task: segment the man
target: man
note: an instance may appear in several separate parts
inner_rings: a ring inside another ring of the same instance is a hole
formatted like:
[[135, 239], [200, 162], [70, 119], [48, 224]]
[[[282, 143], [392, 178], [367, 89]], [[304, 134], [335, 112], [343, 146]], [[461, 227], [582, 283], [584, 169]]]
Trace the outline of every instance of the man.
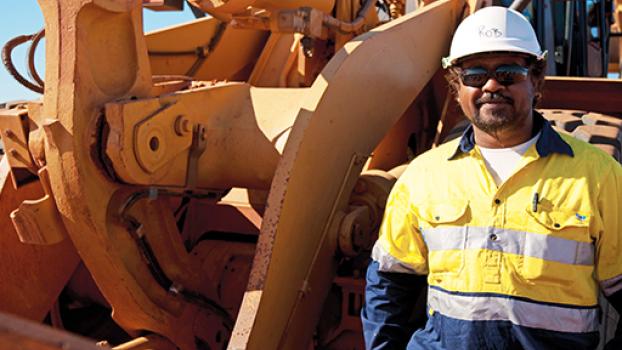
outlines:
[[[549, 123], [533, 109], [540, 96], [545, 65], [544, 54], [528, 21], [519, 12], [499, 7], [489, 7], [478, 11], [460, 24], [453, 39], [449, 57], [444, 60], [451, 86], [464, 113], [472, 123], [461, 138], [425, 153], [412, 162], [393, 188], [367, 274], [366, 305], [362, 314], [366, 346], [371, 349], [593, 349], [599, 344], [599, 317], [598, 296], [601, 291], [617, 310], [622, 310], [622, 167], [609, 156], [590, 145], [554, 131]], [[415, 330], [410, 316], [418, 293], [426, 279], [429, 286], [427, 298], [428, 319], [424, 329]], [[608, 347], [622, 349], [621, 343], [616, 338]]]

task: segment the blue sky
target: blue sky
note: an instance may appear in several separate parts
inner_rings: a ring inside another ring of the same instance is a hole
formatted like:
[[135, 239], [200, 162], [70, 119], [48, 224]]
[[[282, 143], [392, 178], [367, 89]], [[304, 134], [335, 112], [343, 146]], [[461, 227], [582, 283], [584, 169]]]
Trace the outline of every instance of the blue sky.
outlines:
[[[10, 5], [4, 6], [0, 14], [0, 46], [4, 46], [7, 41], [16, 36], [35, 33], [43, 27], [43, 17], [36, 0], [14, 0]], [[183, 12], [178, 11], [172, 12], [157, 12], [149, 10], [144, 10], [144, 22], [145, 32], [192, 20], [194, 17], [186, 4]], [[3, 65], [0, 65], [0, 103], [13, 100], [25, 99], [30, 100], [39, 98], [40, 95], [29, 90], [21, 85], [11, 77]], [[13, 61], [22, 74], [27, 76], [25, 68], [27, 43], [16, 48], [13, 52]], [[44, 41], [42, 41], [37, 52], [37, 65], [40, 76], [44, 77]]]

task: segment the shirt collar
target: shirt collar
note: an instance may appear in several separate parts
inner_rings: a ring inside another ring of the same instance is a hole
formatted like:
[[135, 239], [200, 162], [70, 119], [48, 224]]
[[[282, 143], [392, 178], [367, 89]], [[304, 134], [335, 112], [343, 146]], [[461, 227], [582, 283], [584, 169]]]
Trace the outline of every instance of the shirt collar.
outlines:
[[[542, 132], [536, 143], [536, 149], [540, 157], [545, 157], [553, 153], [565, 154], [571, 157], [575, 156], [572, 149], [552, 127], [549, 121], [544, 118], [541, 114], [536, 111], [533, 112], [534, 122], [534, 130], [532, 135], [536, 135], [538, 132]], [[459, 154], [468, 153], [474, 148], [475, 144], [474, 134], [472, 125], [470, 123], [462, 135], [458, 146], [456, 150], [448, 160], [454, 160]]]

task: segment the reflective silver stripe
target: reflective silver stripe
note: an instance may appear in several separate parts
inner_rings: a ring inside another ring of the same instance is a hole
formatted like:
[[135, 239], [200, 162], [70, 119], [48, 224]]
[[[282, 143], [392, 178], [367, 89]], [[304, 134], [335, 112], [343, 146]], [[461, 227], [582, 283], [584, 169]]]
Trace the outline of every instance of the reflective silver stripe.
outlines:
[[618, 291], [622, 290], [622, 275], [619, 275], [619, 276], [600, 282], [600, 286], [603, 292], [606, 296], [609, 296]]
[[379, 271], [386, 272], [394, 272], [416, 274], [423, 275], [427, 274], [427, 270], [425, 271], [417, 271], [416, 268], [397, 259], [384, 250], [381, 246], [378, 241], [374, 245], [371, 256], [373, 260], [377, 261], [379, 264]]
[[[594, 244], [585, 242], [581, 242], [549, 235], [489, 227], [477, 227], [465, 226], [463, 227], [443, 227], [426, 229], [422, 230], [423, 236], [429, 251], [453, 250], [462, 249], [485, 249], [538, 258], [549, 261], [578, 265], [594, 266]], [[490, 238], [494, 236], [494, 240]]]
[[465, 242], [467, 231], [467, 229], [471, 229], [471, 227], [464, 226], [462, 227], [448, 227], [436, 228], [420, 229], [429, 252], [433, 251], [450, 250], [459, 250], [465, 248]]
[[599, 307], [587, 308], [576, 308], [536, 303], [514, 299], [508, 297], [483, 295], [479, 296], [450, 294], [434, 288], [428, 288], [428, 305], [434, 311], [446, 316], [458, 319], [472, 321], [494, 320], [501, 321], [509, 321], [514, 324], [522, 326], [555, 331], [581, 333], [597, 331], [599, 327]]

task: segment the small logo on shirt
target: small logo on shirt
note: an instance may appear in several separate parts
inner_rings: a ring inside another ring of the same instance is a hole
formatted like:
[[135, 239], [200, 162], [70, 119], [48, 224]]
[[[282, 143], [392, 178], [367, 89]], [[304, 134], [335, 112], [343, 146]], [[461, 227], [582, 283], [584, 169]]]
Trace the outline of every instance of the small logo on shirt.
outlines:
[[580, 221], [585, 221], [587, 217], [584, 215], [582, 215], [578, 213], [576, 213], [576, 218]]

